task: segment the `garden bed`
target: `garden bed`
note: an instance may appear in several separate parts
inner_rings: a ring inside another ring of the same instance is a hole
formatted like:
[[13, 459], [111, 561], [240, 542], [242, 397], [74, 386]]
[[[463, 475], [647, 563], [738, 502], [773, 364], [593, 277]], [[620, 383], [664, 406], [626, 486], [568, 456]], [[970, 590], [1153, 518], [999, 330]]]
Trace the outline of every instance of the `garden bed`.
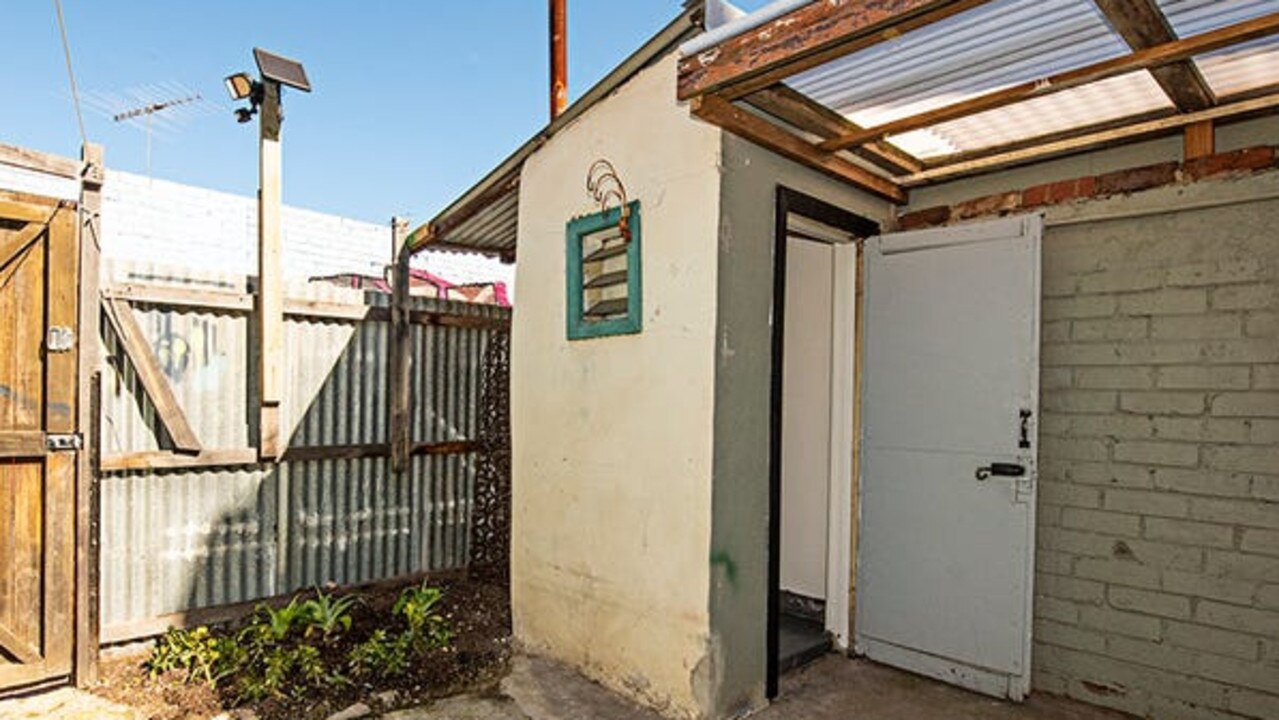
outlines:
[[[323, 718], [361, 701], [376, 711], [423, 704], [444, 696], [494, 687], [506, 673], [510, 656], [509, 596], [505, 587], [481, 581], [460, 579], [429, 582], [443, 594], [430, 613], [441, 620], [447, 641], [415, 644], [402, 671], [393, 673], [395, 662], [383, 658], [403, 634], [409, 644], [401, 609], [395, 610], [402, 592], [418, 587], [414, 582], [397, 587], [382, 585], [367, 593], [355, 592], [359, 600], [346, 611], [350, 618], [349, 629], [342, 621], [328, 634], [285, 629], [285, 641], [293, 650], [304, 645], [310, 663], [333, 674], [295, 688], [280, 688], [261, 697], [245, 698], [245, 678], [253, 665], [248, 659], [210, 685], [200, 673], [192, 679], [187, 669], [170, 669], [157, 673], [150, 666], [158, 657], [153, 653], [103, 660], [96, 694], [137, 709], [157, 720], [209, 718], [222, 713], [272, 720], [287, 718]], [[251, 618], [235, 625], [211, 628], [208, 638], [221, 639], [236, 653], [243, 652], [238, 645], [252, 646], [252, 641], [240, 640]], [[260, 612], [255, 631], [269, 632], [268, 613]], [[303, 674], [298, 665], [285, 672], [290, 683]], [[313, 591], [298, 594], [300, 604], [317, 597]], [[385, 642], [368, 642], [380, 629]], [[363, 661], [352, 666], [352, 651]], [[329, 598], [342, 598], [345, 594], [336, 590]], [[203, 637], [183, 632], [182, 639]]]

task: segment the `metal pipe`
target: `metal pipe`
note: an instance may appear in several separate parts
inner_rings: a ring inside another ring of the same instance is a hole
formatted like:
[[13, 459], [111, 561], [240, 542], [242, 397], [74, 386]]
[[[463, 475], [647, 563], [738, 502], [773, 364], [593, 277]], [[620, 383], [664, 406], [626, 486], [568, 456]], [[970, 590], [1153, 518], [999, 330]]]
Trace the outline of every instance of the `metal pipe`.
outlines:
[[554, 121], [567, 107], [567, 52], [566, 0], [549, 0], [550, 69], [550, 120]]

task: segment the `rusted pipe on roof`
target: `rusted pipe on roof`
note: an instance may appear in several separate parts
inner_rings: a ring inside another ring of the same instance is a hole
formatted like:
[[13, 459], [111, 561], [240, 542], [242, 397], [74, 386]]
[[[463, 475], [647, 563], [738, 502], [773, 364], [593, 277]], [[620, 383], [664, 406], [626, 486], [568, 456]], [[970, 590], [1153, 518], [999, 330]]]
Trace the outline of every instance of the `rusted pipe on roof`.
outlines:
[[554, 121], [564, 110], [567, 106], [567, 51], [566, 0], [549, 0], [550, 69], [550, 120]]

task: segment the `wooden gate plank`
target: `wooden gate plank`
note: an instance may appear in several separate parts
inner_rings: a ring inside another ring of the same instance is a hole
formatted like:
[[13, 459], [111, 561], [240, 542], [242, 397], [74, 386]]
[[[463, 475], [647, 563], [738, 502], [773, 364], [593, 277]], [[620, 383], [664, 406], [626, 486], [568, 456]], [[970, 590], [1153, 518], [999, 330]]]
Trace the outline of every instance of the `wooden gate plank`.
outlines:
[[50, 215], [49, 208], [32, 203], [0, 198], [0, 218], [44, 224]]
[[[78, 252], [76, 246], [75, 211], [65, 208], [58, 211], [50, 222], [47, 249], [47, 322], [49, 328], [59, 327], [69, 329], [78, 338], [77, 319]], [[45, 430], [51, 433], [72, 433], [76, 429], [77, 357], [74, 347], [66, 352], [45, 352], [46, 379], [45, 406]], [[75, 506], [72, 501], [65, 507], [69, 509]]]
[[156, 413], [178, 450], [187, 453], [198, 453], [201, 447], [152, 350], [145, 340], [143, 333], [129, 305], [118, 298], [108, 298], [103, 301], [107, 317], [120, 340], [121, 344], [137, 372], [139, 379], [156, 409]]
[[26, 458], [41, 457], [45, 452], [45, 434], [41, 431], [20, 431], [14, 432], [0, 431], [0, 459], [9, 458]]
[[3, 605], [0, 626], [5, 631], [0, 640], [5, 652], [25, 663], [39, 662], [42, 619], [39, 612], [40, 604], [43, 544], [43, 461], [37, 460], [7, 464], [0, 485], [0, 503], [10, 509], [0, 519], [7, 527], [3, 528], [6, 544], [0, 575], [5, 575]]
[[21, 256], [21, 260], [10, 264], [0, 272], [0, 344], [0, 431], [33, 431], [41, 429], [43, 394], [43, 360], [42, 355], [44, 307], [44, 252], [29, 251]]
[[46, 229], [46, 225], [42, 223], [32, 223], [5, 238], [0, 238], [0, 271], [5, 268], [21, 253], [39, 239]]
[[20, 662], [28, 664], [40, 663], [42, 658], [38, 648], [31, 645], [23, 639], [19, 638], [0, 624], [0, 653], [7, 653]]
[[[13, 498], [21, 478], [20, 465], [12, 460], [5, 460], [5, 473], [0, 473], [0, 595], [5, 601], [0, 603], [0, 626], [12, 625], [17, 607], [7, 599], [14, 597], [16, 585], [16, 570], [19, 564], [17, 558], [19, 546], [15, 520], [18, 510]], [[4, 664], [4, 659], [0, 656], [0, 669]]]
[[71, 668], [74, 621], [74, 514], [68, 511], [75, 506], [75, 452], [52, 452], [46, 457], [44, 508], [45, 541], [44, 626], [44, 653], [47, 672], [52, 675], [66, 674]]

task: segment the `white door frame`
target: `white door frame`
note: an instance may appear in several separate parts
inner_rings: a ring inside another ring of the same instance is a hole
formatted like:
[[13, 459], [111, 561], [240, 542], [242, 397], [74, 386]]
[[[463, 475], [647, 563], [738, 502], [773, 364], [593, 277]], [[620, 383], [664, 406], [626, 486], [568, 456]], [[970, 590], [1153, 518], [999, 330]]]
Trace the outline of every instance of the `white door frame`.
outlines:
[[859, 283], [857, 258], [860, 253], [860, 241], [835, 244], [833, 250], [831, 386], [830, 421], [830, 457], [827, 530], [828, 546], [825, 609], [825, 624], [838, 650], [847, 650], [850, 645], [850, 596], [852, 581], [852, 484], [855, 448], [854, 415], [858, 399], [855, 369], [858, 336], [855, 324]]
[[855, 369], [857, 331], [855, 327], [860, 239], [816, 231], [803, 222], [799, 232], [788, 236], [788, 241], [824, 246], [829, 250], [828, 265], [824, 270], [830, 274], [830, 325], [823, 330], [831, 337], [830, 354], [824, 359], [828, 367], [827, 400], [826, 404], [829, 453], [825, 470], [826, 495], [824, 585], [824, 624], [837, 649], [846, 650], [850, 645], [850, 608], [852, 528], [852, 482], [855, 448], [854, 416], [857, 406]]

